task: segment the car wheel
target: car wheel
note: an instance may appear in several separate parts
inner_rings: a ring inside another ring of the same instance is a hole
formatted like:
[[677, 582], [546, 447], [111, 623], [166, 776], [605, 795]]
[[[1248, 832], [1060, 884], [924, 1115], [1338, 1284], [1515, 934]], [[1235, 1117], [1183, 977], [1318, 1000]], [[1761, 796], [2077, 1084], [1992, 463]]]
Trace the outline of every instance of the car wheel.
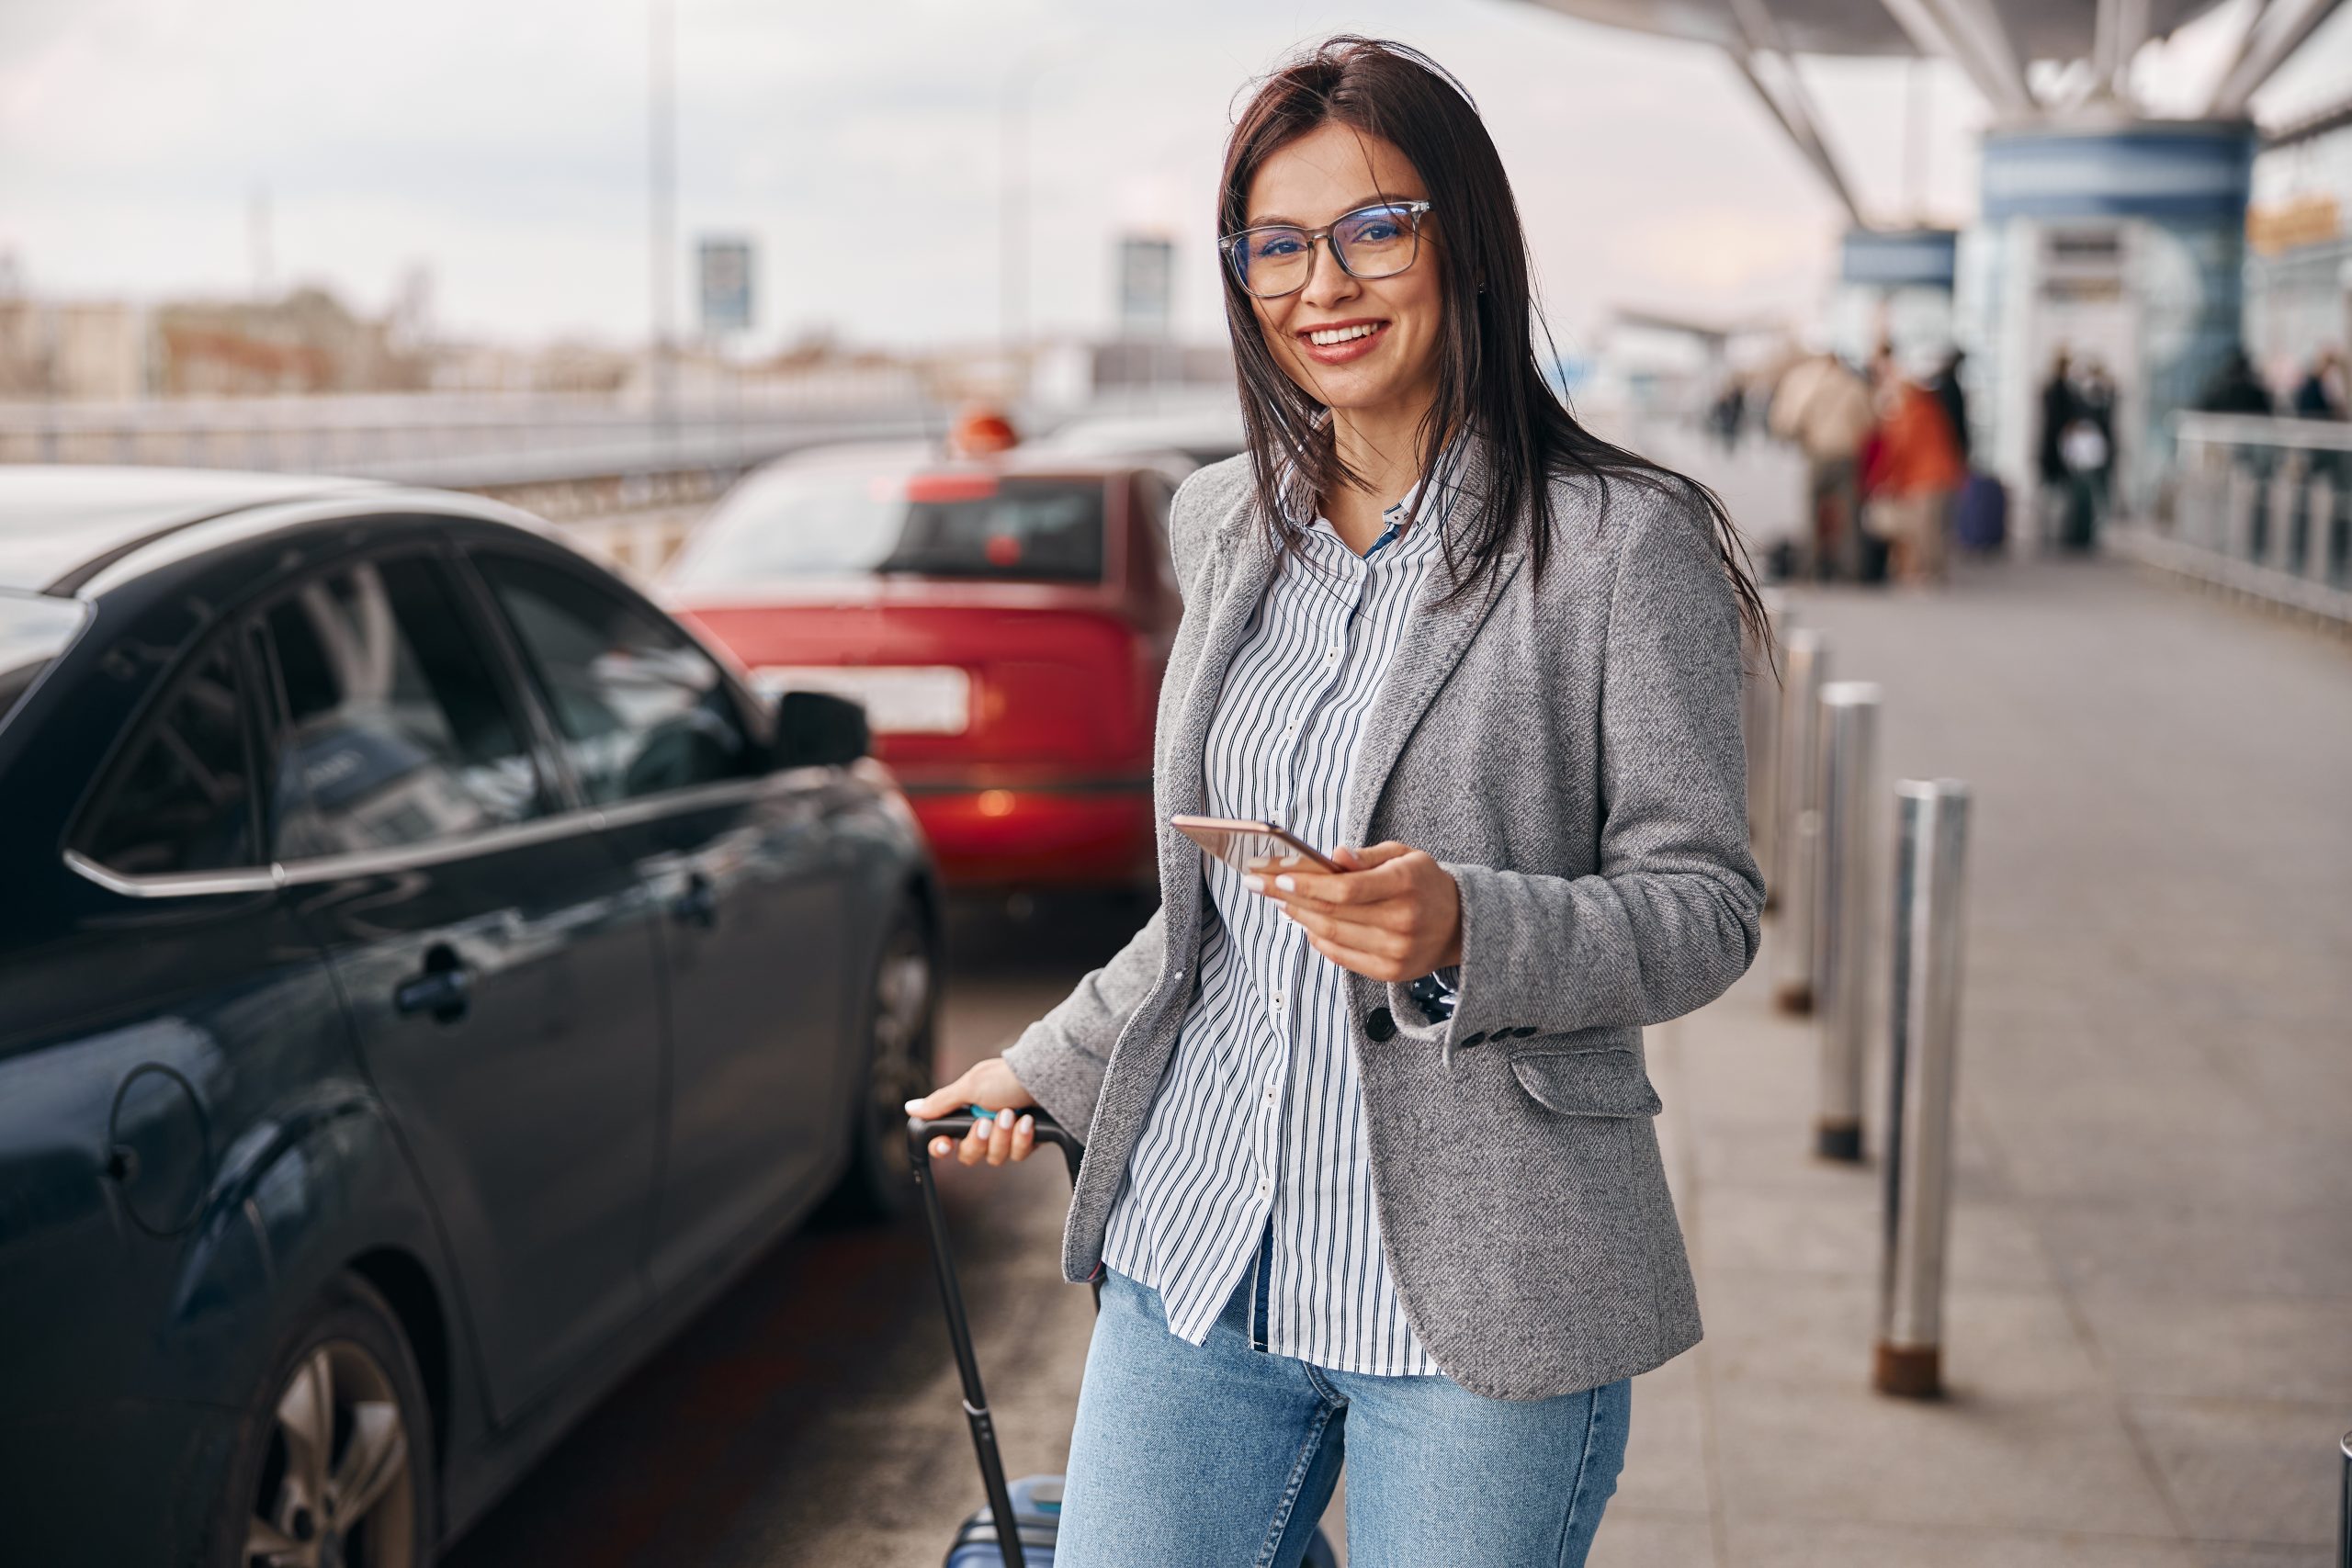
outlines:
[[437, 1518], [431, 1414], [413, 1357], [389, 1306], [364, 1280], [343, 1275], [323, 1292], [286, 1343], [249, 1408], [232, 1464], [212, 1562], [230, 1568], [423, 1568], [435, 1557], [433, 1521]]
[[934, 1051], [936, 993], [934, 955], [919, 911], [902, 905], [888, 929], [867, 991], [865, 1077], [854, 1107], [851, 1162], [824, 1208], [828, 1218], [854, 1224], [892, 1220], [908, 1210], [915, 1195], [906, 1149], [904, 1103], [936, 1088]]

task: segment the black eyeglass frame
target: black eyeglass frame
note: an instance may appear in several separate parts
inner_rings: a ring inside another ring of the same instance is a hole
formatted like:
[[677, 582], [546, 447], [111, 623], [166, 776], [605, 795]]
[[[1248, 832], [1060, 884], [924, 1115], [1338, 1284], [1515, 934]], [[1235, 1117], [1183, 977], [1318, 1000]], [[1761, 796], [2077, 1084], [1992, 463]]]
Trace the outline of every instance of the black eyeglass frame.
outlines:
[[[1375, 201], [1343, 214], [1320, 229], [1308, 229], [1294, 224], [1264, 224], [1248, 227], [1219, 238], [1217, 245], [1238, 284], [1253, 298], [1264, 299], [1283, 298], [1305, 288], [1313, 276], [1312, 251], [1317, 240], [1324, 243], [1341, 269], [1351, 277], [1377, 279], [1402, 275], [1417, 263], [1421, 222], [1433, 207], [1431, 200]], [[1363, 214], [1385, 210], [1404, 212], [1409, 220], [1413, 250], [1403, 265], [1390, 271], [1369, 275], [1357, 272], [1348, 260], [1343, 249], [1330, 240], [1332, 231]], [[1269, 293], [1252, 288], [1236, 249], [1252, 235], [1272, 231], [1285, 231], [1304, 235], [1307, 245], [1308, 265], [1298, 285]]]

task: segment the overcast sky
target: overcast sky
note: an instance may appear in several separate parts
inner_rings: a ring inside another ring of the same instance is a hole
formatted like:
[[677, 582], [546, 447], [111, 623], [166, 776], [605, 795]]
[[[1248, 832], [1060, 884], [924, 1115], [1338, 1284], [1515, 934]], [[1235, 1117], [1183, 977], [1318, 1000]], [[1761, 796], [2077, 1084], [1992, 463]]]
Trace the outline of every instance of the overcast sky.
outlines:
[[[1466, 81], [1497, 136], [1530, 226], [1547, 302], [1572, 341], [1613, 303], [1723, 317], [1757, 310], [1805, 310], [1821, 294], [1843, 216], [1714, 51], [1584, 25], [1517, 0], [1196, 0], [1151, 6], [1123, 0], [676, 0], [681, 253], [703, 231], [745, 231], [759, 242], [762, 340], [827, 327], [858, 343], [984, 342], [998, 330], [1007, 82], [1030, 80], [1031, 296], [1039, 325], [1099, 331], [1112, 321], [1114, 236], [1124, 230], [1161, 231], [1179, 240], [1179, 327], [1193, 337], [1218, 332], [1210, 231], [1217, 155], [1237, 90], [1299, 41], [1346, 28], [1398, 37], [1426, 49]], [[271, 280], [327, 282], [364, 311], [384, 310], [409, 268], [429, 268], [442, 331], [519, 342], [567, 333], [616, 343], [640, 337], [648, 321], [646, 0], [413, 0], [368, 6], [306, 0], [0, 0], [0, 245], [36, 293], [78, 299], [243, 294], [254, 284], [254, 193], [266, 191]], [[1926, 131], [1917, 162], [1905, 162], [1906, 65], [1809, 60], [1806, 73], [1860, 197], [1878, 215], [1905, 217], [1916, 167], [1927, 214], [1959, 220], [1972, 210], [1980, 100], [1946, 67], [1920, 67]], [[2211, 80], [2250, 0], [2229, 5], [2141, 62], [2155, 94], [2186, 107]], [[2317, 36], [2256, 107], [2273, 118], [2304, 111], [2352, 84], [2352, 7]]]

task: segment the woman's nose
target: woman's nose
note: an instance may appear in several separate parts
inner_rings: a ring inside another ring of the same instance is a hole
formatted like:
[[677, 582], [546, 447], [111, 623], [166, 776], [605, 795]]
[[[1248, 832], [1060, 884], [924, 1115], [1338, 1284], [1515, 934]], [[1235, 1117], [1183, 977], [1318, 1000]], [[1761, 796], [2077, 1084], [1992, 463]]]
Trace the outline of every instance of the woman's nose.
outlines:
[[1327, 237], [1311, 251], [1310, 276], [1302, 293], [1305, 301], [1318, 308], [1351, 298], [1360, 289], [1357, 281], [1340, 265], [1332, 240]]

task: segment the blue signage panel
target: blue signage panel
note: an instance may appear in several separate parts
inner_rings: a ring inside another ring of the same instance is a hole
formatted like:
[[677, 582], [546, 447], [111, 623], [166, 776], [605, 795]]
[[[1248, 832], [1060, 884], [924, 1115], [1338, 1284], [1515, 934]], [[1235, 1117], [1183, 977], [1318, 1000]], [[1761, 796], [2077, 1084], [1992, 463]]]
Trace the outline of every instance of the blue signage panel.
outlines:
[[715, 337], [750, 330], [753, 321], [752, 276], [754, 250], [751, 240], [741, 238], [703, 238], [698, 244], [698, 268], [701, 329], [705, 337]]
[[1987, 224], [2013, 217], [2043, 218], [2136, 217], [2164, 220], [2211, 219], [2235, 225], [2244, 222], [2256, 140], [2252, 127], [2242, 122], [2140, 123], [2126, 129], [2098, 130], [2039, 129], [1988, 132], [1982, 146], [1981, 211]]
[[1943, 230], [1883, 231], [1851, 230], [1843, 236], [1840, 248], [1840, 280], [1845, 284], [1888, 288], [1915, 287], [1951, 289], [1954, 283], [1957, 231]]

